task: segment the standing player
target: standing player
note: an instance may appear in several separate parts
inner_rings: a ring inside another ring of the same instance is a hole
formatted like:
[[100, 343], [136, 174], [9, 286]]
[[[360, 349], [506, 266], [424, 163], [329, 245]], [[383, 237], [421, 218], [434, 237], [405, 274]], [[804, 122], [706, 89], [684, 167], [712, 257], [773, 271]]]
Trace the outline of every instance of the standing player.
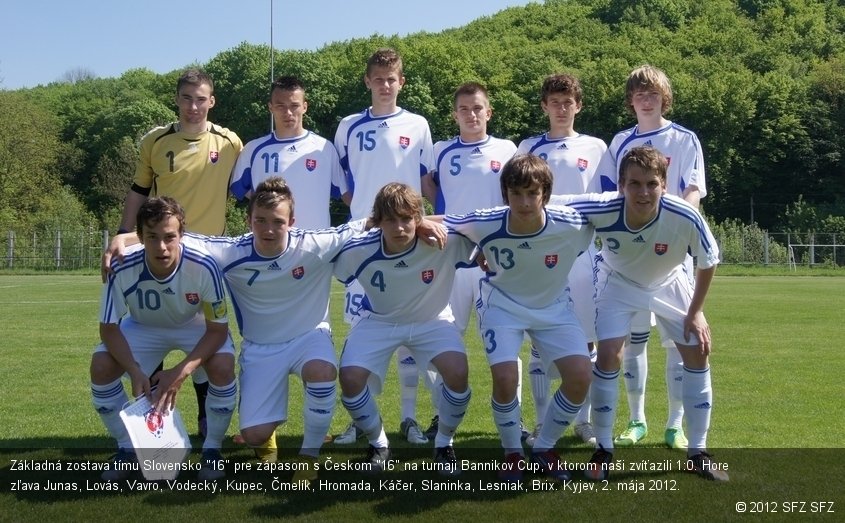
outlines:
[[[665, 119], [664, 115], [672, 109], [673, 95], [669, 80], [662, 70], [645, 64], [630, 73], [626, 87], [626, 107], [637, 117], [637, 125], [619, 133], [614, 137], [599, 167], [602, 189], [606, 191], [616, 190], [616, 181], [622, 158], [633, 147], [645, 145], [655, 147], [667, 158], [668, 166], [666, 189], [668, 194], [680, 197], [698, 209], [700, 199], [706, 195], [705, 174], [702, 151], [699, 140], [693, 132]], [[624, 377], [628, 396], [630, 415], [628, 427], [615, 441], [618, 446], [632, 446], [647, 435], [647, 427], [645, 412], [645, 389], [647, 374], [647, 359], [646, 350], [651, 324], [650, 315], [645, 312], [634, 319], [630, 338], [623, 352]], [[666, 379], [669, 403], [669, 410], [663, 439], [670, 448], [684, 449], [688, 445], [682, 426], [684, 411], [682, 394], [683, 366], [680, 354], [668, 336], [661, 336], [663, 345], [666, 349]], [[686, 261], [688, 276], [692, 278], [692, 258]]]
[[210, 76], [199, 70], [192, 69], [184, 72], [177, 81], [176, 101], [179, 111], [179, 121], [151, 130], [141, 139], [140, 156], [133, 184], [127, 194], [119, 233], [135, 229], [135, 217], [142, 203], [151, 195], [170, 196], [184, 206], [186, 228], [191, 232], [220, 235], [224, 232], [226, 202], [232, 169], [243, 146], [237, 135], [231, 131], [208, 121], [208, 113], [215, 105], [213, 82]]
[[434, 443], [435, 449], [434, 460], [441, 475], [457, 475], [459, 471], [452, 444], [455, 431], [463, 419], [471, 394], [467, 379], [468, 365], [463, 344], [448, 303], [456, 268], [465, 265], [475, 245], [462, 237], [451, 234], [444, 252], [419, 242], [413, 234], [423, 217], [422, 198], [406, 184], [388, 183], [375, 198], [372, 221], [379, 228], [348, 242], [335, 260], [335, 274], [343, 283], [356, 279], [364, 283], [366, 301], [360, 312], [362, 317], [350, 331], [341, 356], [340, 379], [343, 403], [358, 427], [370, 441], [367, 458], [374, 471], [382, 471], [390, 456], [389, 445], [373, 394], [380, 394], [391, 355], [401, 345], [408, 348], [419, 365], [426, 369], [430, 362], [439, 372], [443, 382], [437, 407], [441, 417]]
[[545, 371], [559, 374], [562, 382], [547, 410], [540, 431], [534, 443], [531, 458], [549, 476], [558, 480], [570, 479], [570, 473], [552, 449], [563, 431], [574, 419], [586, 396], [590, 380], [590, 364], [586, 340], [572, 309], [567, 287], [567, 276], [578, 254], [586, 248], [594, 233], [584, 217], [569, 209], [553, 210], [545, 207], [551, 195], [552, 175], [547, 163], [534, 155], [517, 155], [503, 167], [500, 179], [501, 194], [508, 207], [473, 212], [462, 216], [447, 215], [444, 223], [480, 246], [491, 269], [481, 283], [481, 294], [477, 304], [480, 332], [492, 374], [493, 390], [491, 406], [506, 457], [498, 476], [509, 481], [520, 481], [524, 468], [520, 429], [520, 405], [517, 398], [517, 358], [526, 332], [540, 355]]
[[[613, 442], [612, 430], [617, 406], [621, 352], [633, 318], [639, 311], [650, 310], [655, 314], [658, 325], [677, 346], [683, 359], [683, 396], [689, 434], [688, 469], [708, 479], [725, 481], [729, 478], [723, 466], [712, 460], [706, 449], [706, 437], [709, 429], [713, 398], [708, 357], [711, 350], [710, 330], [703, 312], [704, 302], [719, 260], [718, 246], [705, 221], [696, 209], [680, 198], [667, 194], [667, 158], [653, 147], [642, 146], [630, 149], [621, 160], [619, 182], [620, 192], [593, 196], [596, 201], [570, 204], [589, 218], [602, 242], [602, 248], [597, 258], [596, 299], [596, 329], [599, 340], [592, 390], [593, 417], [598, 447], [585, 474], [592, 480], [606, 480], [612, 460]], [[697, 256], [698, 264], [694, 288], [685, 270], [687, 252]]]
[[[601, 139], [578, 133], [574, 128], [575, 118], [582, 108], [583, 93], [579, 80], [570, 74], [555, 74], [545, 78], [541, 91], [541, 107], [549, 121], [549, 129], [546, 133], [523, 140], [519, 145], [518, 154], [534, 154], [547, 162], [554, 176], [552, 194], [582, 194], [586, 192], [600, 192], [597, 168], [607, 146]], [[578, 257], [568, 277], [570, 292], [578, 319], [587, 338], [591, 359], [595, 362], [595, 330], [594, 326], [595, 312], [592, 281], [592, 259], [596, 251], [592, 243], [585, 252]], [[539, 432], [549, 400], [549, 381], [544, 372], [538, 352], [532, 347], [529, 363], [529, 373], [535, 405], [537, 424], [526, 442], [532, 444]], [[589, 420], [590, 405], [588, 396], [575, 421], [574, 433], [585, 442], [595, 445], [595, 435]]]
[[303, 119], [308, 107], [305, 90], [301, 81], [293, 76], [281, 76], [272, 83], [268, 107], [273, 117], [275, 131], [263, 137], [251, 141], [246, 144], [236, 163], [230, 188], [233, 195], [240, 199], [250, 196], [261, 182], [272, 176], [282, 176], [299, 202], [297, 216], [298, 227], [305, 229], [320, 229], [330, 227], [329, 202], [332, 192], [336, 191], [344, 196], [347, 204], [351, 201], [345, 178], [341, 169], [338, 156], [333, 144], [303, 127]]
[[[487, 125], [493, 113], [486, 88], [479, 83], [469, 82], [461, 85], [456, 89], [453, 99], [453, 116], [459, 128], [459, 135], [451, 139], [437, 142], [434, 146], [435, 163], [433, 172], [426, 174], [422, 181], [423, 192], [430, 201], [435, 202], [435, 214], [462, 214], [478, 209], [492, 208], [503, 205], [499, 179], [502, 166], [515, 154], [516, 146], [510, 141], [487, 135]], [[449, 302], [457, 326], [462, 334], [466, 331], [471, 311], [478, 297], [478, 283], [485, 273], [478, 267], [457, 272]], [[426, 433], [426, 437], [435, 437], [439, 415], [436, 414]]]
[[[128, 401], [121, 379], [124, 372], [130, 376], [133, 396], [151, 396], [159, 411], [173, 408], [182, 382], [201, 365], [205, 367], [210, 381], [209, 396], [205, 406], [208, 423], [198, 478], [202, 480], [218, 479], [225, 474], [212, 464], [221, 462], [220, 448], [236, 404], [236, 386], [234, 378], [234, 348], [229, 336], [224, 287], [217, 266], [208, 254], [183, 243], [185, 213], [176, 201], [167, 197], [146, 199], [137, 213], [137, 235], [144, 244], [130, 250], [121, 265], [114, 264], [103, 290], [100, 315], [100, 343], [90, 361], [91, 388], [94, 406], [110, 434], [117, 439], [119, 449], [114, 463], [136, 461], [130, 437], [118, 413]], [[186, 353], [185, 358], [171, 369], [160, 371], [147, 378], [174, 347]], [[103, 472], [103, 480], [113, 481], [127, 478], [129, 470], [114, 468]], [[159, 387], [151, 394], [151, 384]]]
[[[351, 198], [350, 208], [353, 221], [369, 217], [376, 194], [386, 183], [394, 181], [404, 183], [418, 192], [422, 192], [420, 178], [433, 168], [432, 140], [428, 123], [423, 117], [406, 111], [397, 105], [398, 95], [405, 83], [402, 59], [394, 49], [379, 49], [368, 59], [364, 80], [367, 89], [371, 91], [371, 106], [363, 111], [346, 117], [339, 123], [334, 142], [346, 175]], [[416, 423], [416, 404], [418, 377], [417, 365], [408, 351], [400, 347], [397, 356], [401, 387], [401, 429], [410, 443], [423, 444], [428, 441]], [[351, 281], [346, 290], [345, 320], [351, 324], [357, 321], [357, 309], [364, 295], [361, 284]], [[352, 443], [356, 438], [355, 426], [351, 424], [346, 432], [334, 441], [338, 443]]]
[[[189, 68], [178, 78], [176, 89], [176, 104], [178, 108], [179, 121], [149, 131], [141, 140], [139, 161], [137, 165], [133, 184], [127, 193], [119, 233], [135, 230], [135, 217], [142, 203], [151, 195], [169, 196], [177, 200], [185, 210], [185, 225], [188, 231], [203, 234], [223, 234], [225, 227], [226, 203], [231, 172], [243, 144], [234, 132], [208, 121], [208, 113], [215, 105], [213, 79], [203, 71]], [[205, 436], [204, 407], [208, 386], [204, 372], [201, 368], [193, 377], [197, 397], [199, 430]]]

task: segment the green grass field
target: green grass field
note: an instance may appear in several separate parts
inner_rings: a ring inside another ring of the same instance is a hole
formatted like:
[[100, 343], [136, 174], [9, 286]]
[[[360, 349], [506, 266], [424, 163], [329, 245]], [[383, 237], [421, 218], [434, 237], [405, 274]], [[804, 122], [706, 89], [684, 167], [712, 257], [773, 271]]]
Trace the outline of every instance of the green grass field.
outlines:
[[[532, 491], [534, 475], [526, 476], [527, 492], [482, 491], [481, 484], [494, 480], [494, 473], [467, 471], [460, 478], [474, 489], [468, 492], [423, 491], [423, 480], [439, 479], [434, 473], [415, 470], [432, 449], [412, 449], [398, 436], [398, 389], [394, 371], [379, 402], [398, 462], [397, 470], [374, 479], [362, 477], [374, 492], [273, 491], [273, 478], [286, 482], [291, 473], [242, 473], [229, 479], [261, 483], [267, 490], [259, 493], [174, 491], [162, 484], [158, 492], [103, 492], [83, 490], [87, 481], [97, 481], [98, 472], [36, 473], [9, 470], [13, 459], [88, 462], [107, 460], [112, 446], [90, 402], [88, 367], [92, 347], [96, 344], [100, 285], [96, 275], [0, 275], [0, 312], [3, 322], [0, 350], [2, 360], [0, 446], [0, 521], [145, 520], [153, 519], [231, 521], [285, 518], [297, 521], [444, 520], [464, 521], [514, 518], [526, 521], [559, 520], [563, 518], [598, 519], [707, 521], [740, 518], [736, 504], [745, 503], [745, 512], [773, 512], [766, 519], [786, 519], [785, 510], [813, 512], [814, 519], [841, 520], [845, 505], [841, 486], [845, 430], [845, 388], [840, 377], [845, 366], [841, 337], [845, 304], [845, 277], [758, 276], [717, 276], [706, 307], [715, 342], [712, 364], [715, 399], [709, 446], [720, 461], [728, 463], [732, 482], [717, 485], [677, 471], [681, 453], [660, 447], [667, 406], [663, 378], [664, 357], [655, 332], [650, 344], [647, 412], [651, 430], [641, 449], [620, 449], [614, 456], [628, 467], [605, 484], [593, 484], [599, 491], [573, 492], [580, 480], [551, 492]], [[476, 333], [467, 336], [473, 399], [456, 441], [457, 456], [487, 463], [499, 457], [498, 438], [491, 420], [489, 371]], [[302, 419], [295, 414], [278, 432], [282, 459], [290, 459], [298, 445]], [[592, 451], [567, 432], [557, 445], [565, 459], [577, 463], [587, 461]], [[363, 443], [351, 448], [327, 444], [323, 455], [343, 464], [363, 454]], [[179, 399], [190, 432], [195, 432], [195, 401], [188, 385]], [[347, 329], [340, 319], [341, 288], [335, 286], [332, 316], [338, 348]], [[43, 492], [46, 479], [78, 482], [83, 488], [73, 492]], [[672, 471], [633, 472], [631, 462], [667, 463]], [[250, 452], [227, 441], [226, 456], [241, 463], [249, 460]], [[433, 413], [426, 393], [420, 392], [418, 418], [424, 426]], [[320, 476], [351, 485], [363, 479], [358, 473], [336, 472]], [[332, 434], [342, 431], [348, 419], [338, 400]], [[523, 410], [526, 425], [533, 426], [534, 416], [526, 381]], [[39, 483], [41, 491], [11, 491], [17, 480]], [[300, 388], [294, 385], [291, 413], [301, 404]], [[623, 427], [626, 407], [622, 396], [616, 433]], [[416, 488], [416, 492], [393, 492], [388, 485]], [[179, 480], [188, 485], [196, 473], [186, 471]], [[831, 509], [821, 501], [834, 501], [833, 513], [820, 513]], [[379, 487], [381, 478], [394, 481]]]

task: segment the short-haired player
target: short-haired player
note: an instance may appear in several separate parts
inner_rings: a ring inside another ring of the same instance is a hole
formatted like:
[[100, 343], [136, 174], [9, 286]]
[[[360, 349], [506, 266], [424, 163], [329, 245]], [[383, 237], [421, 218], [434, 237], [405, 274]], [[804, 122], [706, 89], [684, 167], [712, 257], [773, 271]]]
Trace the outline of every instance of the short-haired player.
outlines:
[[[92, 355], [90, 371], [93, 403], [110, 434], [117, 439], [119, 449], [114, 462], [127, 462], [136, 460], [130, 437], [118, 413], [128, 400], [120, 377], [127, 373], [131, 381], [133, 397], [143, 394], [152, 398], [157, 410], [164, 412], [175, 407], [177, 394], [184, 380], [202, 365], [210, 380], [209, 393], [205, 406], [208, 423], [203, 446], [203, 459], [198, 476], [201, 480], [218, 479], [226, 473], [214, 464], [221, 462], [220, 448], [235, 407], [234, 348], [229, 335], [224, 286], [217, 266], [209, 253], [184, 243], [185, 214], [180, 205], [170, 197], [155, 197], [144, 200], [135, 218], [137, 236], [143, 243], [128, 250], [122, 264], [114, 263], [103, 289], [100, 312], [100, 343]], [[149, 376], [169, 352], [175, 348], [184, 352], [186, 356], [173, 367]], [[127, 477], [129, 469], [117, 467], [103, 472], [103, 480], [119, 480]]]
[[521, 408], [517, 396], [517, 360], [525, 332], [539, 353], [546, 372], [563, 380], [554, 395], [532, 449], [531, 460], [539, 465], [544, 473], [556, 480], [568, 480], [572, 476], [553, 449], [562, 432], [574, 419], [586, 396], [590, 381], [590, 361], [585, 337], [573, 311], [567, 289], [567, 276], [578, 254], [585, 250], [592, 237], [592, 229], [584, 217], [572, 210], [547, 208], [553, 180], [548, 164], [541, 158], [531, 155], [517, 155], [504, 165], [500, 178], [500, 189], [507, 207], [476, 211], [460, 216], [446, 215], [444, 224], [478, 244], [487, 260], [490, 270], [481, 282], [481, 293], [477, 305], [480, 333], [492, 374], [493, 386], [491, 404], [494, 420], [506, 455], [498, 476], [503, 480], [517, 481], [522, 478], [524, 453], [520, 439]]
[[[683, 359], [683, 400], [687, 418], [689, 470], [711, 480], [728, 481], [728, 476], [723, 466], [713, 460], [705, 448], [713, 403], [709, 358], [712, 347], [710, 329], [703, 312], [704, 304], [719, 258], [719, 251], [714, 238], [701, 214], [683, 199], [667, 194], [667, 162], [665, 156], [653, 147], [641, 146], [630, 149], [621, 160], [619, 182], [620, 192], [584, 196], [594, 201], [565, 201], [589, 218], [603, 244], [597, 260], [596, 307], [596, 330], [599, 340], [591, 392], [597, 449], [585, 474], [592, 480], [607, 480], [614, 444], [612, 431], [617, 408], [621, 352], [635, 315], [642, 310], [654, 312], [659, 327], [678, 348]], [[685, 261], [688, 252], [698, 258], [694, 289], [686, 270]]]

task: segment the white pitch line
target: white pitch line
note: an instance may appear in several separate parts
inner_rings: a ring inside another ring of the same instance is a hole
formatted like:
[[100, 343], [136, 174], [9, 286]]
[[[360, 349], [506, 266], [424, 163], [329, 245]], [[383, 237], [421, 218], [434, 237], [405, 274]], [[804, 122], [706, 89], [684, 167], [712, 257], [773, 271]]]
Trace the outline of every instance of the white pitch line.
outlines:
[[79, 303], [98, 303], [100, 300], [64, 300], [62, 301], [26, 301], [4, 302], [0, 302], [0, 305], [6, 305], [29, 304], [56, 304]]

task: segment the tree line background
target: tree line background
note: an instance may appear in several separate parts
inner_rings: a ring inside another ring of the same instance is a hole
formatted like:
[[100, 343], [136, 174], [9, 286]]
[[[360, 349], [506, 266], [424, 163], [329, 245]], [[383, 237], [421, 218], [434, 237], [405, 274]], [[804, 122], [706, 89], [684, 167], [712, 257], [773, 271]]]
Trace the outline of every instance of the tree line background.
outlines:
[[[668, 118], [697, 132], [703, 146], [709, 195], [702, 201], [705, 212], [716, 224], [784, 231], [845, 232], [845, 7], [835, 0], [547, 0], [542, 4], [515, 7], [440, 33], [418, 33], [404, 37], [379, 35], [330, 44], [316, 51], [275, 51], [274, 74], [297, 74], [308, 85], [306, 127], [332, 140], [339, 119], [370, 105], [362, 79], [366, 60], [377, 47], [392, 46], [403, 55], [407, 82], [399, 97], [400, 106], [428, 117], [435, 141], [458, 133], [451, 116], [453, 90], [465, 81], [480, 81], [488, 86], [494, 111], [489, 133], [516, 141], [545, 130], [548, 123], [538, 104], [542, 78], [557, 71], [578, 75], [584, 88], [584, 107], [576, 121], [576, 130], [609, 141], [615, 133], [636, 123], [624, 106], [624, 84], [629, 71], [646, 62], [665, 69], [673, 84], [675, 103]], [[81, 70], [46, 86], [0, 92], [0, 232], [12, 229], [26, 233], [62, 229], [117, 229], [124, 196], [134, 174], [139, 138], [152, 127], [176, 120], [173, 90], [181, 69], [164, 74], [133, 68], [118, 78], [98, 78]], [[236, 131], [245, 142], [269, 133], [270, 46], [243, 43], [199, 65], [214, 76], [217, 103], [209, 119]], [[230, 229], [242, 230], [242, 212], [230, 205]]]

